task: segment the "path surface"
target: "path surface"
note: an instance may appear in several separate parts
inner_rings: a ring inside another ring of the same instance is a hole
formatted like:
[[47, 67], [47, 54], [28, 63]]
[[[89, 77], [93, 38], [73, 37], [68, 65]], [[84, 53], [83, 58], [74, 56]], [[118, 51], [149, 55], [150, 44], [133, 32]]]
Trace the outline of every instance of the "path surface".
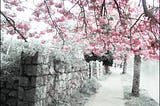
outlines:
[[126, 106], [124, 105], [125, 101], [123, 98], [123, 90], [120, 74], [122, 72], [114, 68], [111, 68], [112, 72], [112, 73], [106, 80], [102, 81], [99, 82], [102, 84], [102, 85], [96, 94], [92, 96], [89, 100], [85, 105], [86, 106]]

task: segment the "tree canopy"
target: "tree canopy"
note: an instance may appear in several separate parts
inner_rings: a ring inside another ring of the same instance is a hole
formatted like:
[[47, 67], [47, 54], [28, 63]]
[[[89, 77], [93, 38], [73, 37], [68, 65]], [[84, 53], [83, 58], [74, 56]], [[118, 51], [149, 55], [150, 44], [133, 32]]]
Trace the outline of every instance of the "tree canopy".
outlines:
[[2, 8], [0, 12], [2, 21], [1, 22], [1, 30], [5, 30], [8, 35], [16, 36], [17, 38], [26, 42], [31, 42], [31, 40], [40, 40], [42, 45], [50, 45], [50, 50], [56, 50], [58, 46], [65, 51], [69, 51], [73, 50], [76, 46], [74, 45], [81, 45], [81, 50], [82, 48], [87, 55], [93, 53], [99, 56], [103, 56], [106, 52], [108, 50], [112, 51], [113, 54], [116, 59], [119, 59], [125, 55], [136, 54], [140, 54], [144, 60], [151, 58], [156, 59], [160, 59], [159, 48], [160, 47], [159, 30], [160, 21], [159, 18], [159, 10], [160, 8], [156, 6], [156, 2], [158, 3], [159, 1], [153, 0], [152, 5], [147, 3], [146, 0], [141, 0], [137, 1], [131, 0], [2, 0]]

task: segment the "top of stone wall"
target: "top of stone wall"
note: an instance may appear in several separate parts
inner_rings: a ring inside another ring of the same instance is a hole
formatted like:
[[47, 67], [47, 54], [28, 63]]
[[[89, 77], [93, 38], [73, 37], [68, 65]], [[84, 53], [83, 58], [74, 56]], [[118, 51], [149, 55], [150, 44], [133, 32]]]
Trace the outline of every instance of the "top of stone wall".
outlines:
[[45, 64], [49, 63], [49, 56], [41, 53], [37, 52], [33, 55], [29, 55], [24, 53], [25, 52], [22, 52], [21, 57], [21, 64], [32, 65], [30, 64], [34, 65], [35, 63], [35, 65], [40, 64]]

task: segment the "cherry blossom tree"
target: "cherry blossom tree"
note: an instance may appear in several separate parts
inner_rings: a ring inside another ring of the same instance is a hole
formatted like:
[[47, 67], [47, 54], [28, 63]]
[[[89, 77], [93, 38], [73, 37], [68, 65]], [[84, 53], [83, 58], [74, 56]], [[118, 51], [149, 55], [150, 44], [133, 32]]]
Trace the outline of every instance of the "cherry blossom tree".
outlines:
[[[72, 51], [75, 45], [79, 45], [83, 44], [81, 49], [87, 54], [91, 54], [92, 52], [98, 56], [103, 56], [107, 50], [111, 50], [115, 58], [116, 59], [120, 59], [120, 56], [125, 54], [127, 59], [131, 54], [135, 54], [134, 76], [132, 92], [135, 96], [139, 95], [140, 64], [141, 59], [146, 60], [150, 58], [156, 59], [160, 59], [159, 54], [160, 39], [159, 38], [159, 7], [154, 6], [154, 2], [160, 2], [153, 0], [153, 5], [147, 4], [146, 0], [139, 0], [139, 3], [132, 0], [32, 0], [3, 0], [2, 3], [3, 8], [0, 12], [2, 20], [0, 28], [7, 31], [7, 35], [17, 36], [17, 38], [26, 41], [24, 42], [29, 42], [33, 39], [35, 41], [39, 39], [41, 40], [41, 44], [44, 45], [50, 43], [50, 50], [55, 50], [59, 49], [68, 51]], [[58, 46], [54, 47], [56, 43]]]

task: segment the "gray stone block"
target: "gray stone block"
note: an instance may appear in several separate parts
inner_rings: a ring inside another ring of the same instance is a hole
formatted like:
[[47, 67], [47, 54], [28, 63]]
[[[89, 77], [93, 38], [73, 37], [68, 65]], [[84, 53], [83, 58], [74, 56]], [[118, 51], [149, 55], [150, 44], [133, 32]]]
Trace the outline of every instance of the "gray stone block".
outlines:
[[41, 99], [39, 102], [38, 100], [35, 104], [35, 106], [43, 106], [43, 101]]
[[6, 100], [6, 95], [5, 95], [1, 93], [0, 96], [0, 100], [3, 104]]
[[30, 106], [28, 102], [22, 101], [18, 101], [18, 106]]
[[46, 96], [47, 91], [46, 86], [40, 86], [42, 87], [37, 87], [36, 90], [35, 97], [36, 101], [41, 100], [47, 97]]
[[11, 89], [13, 88], [13, 81], [9, 82], [6, 83], [6, 88]]
[[36, 57], [34, 58], [32, 58], [32, 63], [34, 64], [38, 64], [36, 63], [41, 64], [45, 64], [49, 63], [49, 56], [45, 55], [39, 53], [36, 59]]
[[5, 86], [5, 81], [0, 81], [0, 88], [4, 88]]
[[25, 56], [22, 56], [21, 60], [21, 64], [32, 64], [32, 58], [33, 57], [29, 56], [23, 55]]
[[18, 98], [19, 100], [23, 100], [24, 96], [24, 89], [21, 87], [19, 87], [18, 92]]
[[8, 95], [11, 97], [18, 97], [17, 92], [18, 91], [11, 91]]
[[10, 90], [3, 88], [2, 90], [1, 88], [1, 93], [6, 95], [7, 94], [8, 94]]
[[21, 70], [24, 75], [29, 76], [37, 76], [37, 65], [24, 65], [23, 67], [22, 65], [22, 70]]
[[46, 80], [42, 78], [44, 77], [37, 77], [36, 80], [36, 86], [43, 86], [44, 84], [44, 80]]
[[28, 77], [21, 77], [19, 83], [20, 86], [28, 86], [29, 80], [28, 82]]
[[36, 79], [38, 78], [34, 76], [30, 77], [32, 76], [28, 77], [29, 81], [28, 83], [28, 87], [36, 87]]
[[17, 99], [10, 99], [8, 100], [7, 101], [7, 105], [12, 106], [16, 106], [17, 102]]
[[35, 103], [30, 103], [29, 101], [28, 106], [35, 106]]
[[[43, 72], [40, 74], [44, 75], [48, 75], [50, 73], [49, 66], [50, 65], [42, 65], [42, 68], [40, 72]], [[39, 71], [39, 70], [38, 69], [38, 71]]]
[[35, 92], [36, 89], [34, 88], [29, 90], [24, 90], [24, 96], [23, 100], [29, 102], [34, 102], [35, 100], [35, 94], [36, 90]]

